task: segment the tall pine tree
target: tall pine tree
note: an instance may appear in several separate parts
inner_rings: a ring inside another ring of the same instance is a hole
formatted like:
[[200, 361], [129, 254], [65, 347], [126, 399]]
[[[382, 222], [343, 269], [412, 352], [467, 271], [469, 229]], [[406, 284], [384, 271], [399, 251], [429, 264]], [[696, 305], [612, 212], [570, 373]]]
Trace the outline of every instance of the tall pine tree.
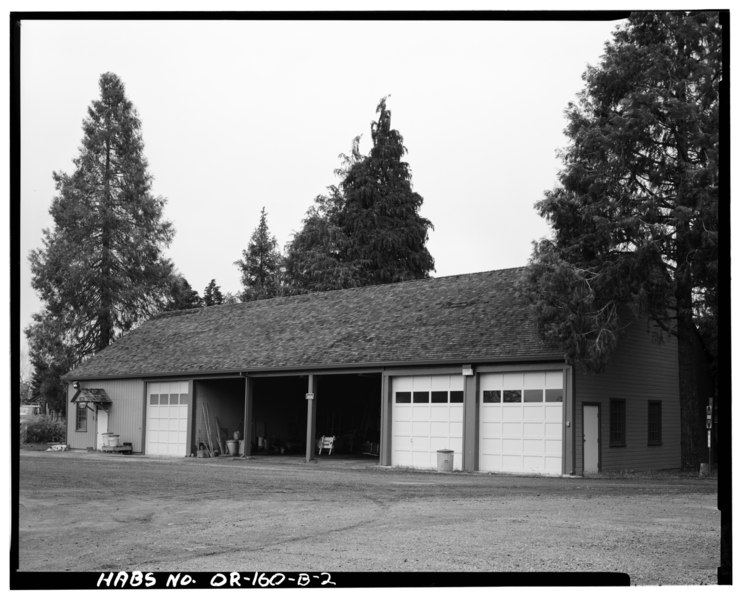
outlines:
[[543, 335], [563, 343], [567, 355], [597, 370], [606, 363], [622, 330], [621, 307], [631, 306], [637, 314], [648, 315], [661, 330], [677, 337], [681, 403], [682, 455], [685, 467], [693, 467], [705, 456], [704, 403], [694, 367], [695, 321], [704, 323], [714, 340], [717, 322], [719, 102], [722, 71], [722, 33], [717, 13], [632, 13], [626, 26], [616, 32], [598, 67], [588, 69], [584, 76], [586, 84], [577, 104], [569, 105], [567, 134], [571, 141], [565, 153], [560, 185], [536, 206], [552, 226], [555, 236], [536, 245], [529, 276], [529, 289], [536, 306]]
[[205, 306], [219, 305], [223, 304], [225, 300], [220, 288], [216, 283], [215, 279], [212, 279], [204, 290], [203, 299]]
[[391, 115], [384, 97], [377, 107], [378, 118], [371, 126], [372, 148], [366, 157], [359, 152], [359, 137], [355, 139], [350, 155], [342, 155], [343, 165], [336, 173], [342, 178], [339, 187], [330, 187], [330, 195], [316, 198], [316, 206], [309, 211], [301, 231], [297, 233], [288, 248], [287, 273], [290, 284], [297, 291], [311, 291], [396, 282], [427, 277], [435, 264], [426, 247], [431, 222], [418, 214], [424, 198], [412, 190], [410, 166], [403, 160], [406, 151], [402, 135], [391, 127]]
[[403, 159], [406, 152], [402, 135], [391, 127], [391, 115], [384, 97], [377, 106], [378, 120], [371, 125], [372, 147], [368, 156], [350, 161], [340, 188], [345, 200], [338, 216], [338, 224], [350, 241], [345, 261], [357, 265], [359, 272], [359, 285], [365, 285], [395, 282], [426, 277], [434, 267], [434, 261], [426, 247], [430, 222], [418, 214], [424, 198], [412, 190], [410, 167]]
[[132, 104], [126, 97], [123, 83], [115, 74], [105, 73], [99, 79], [100, 99], [93, 102], [83, 123], [83, 138], [73, 173], [54, 173], [57, 194], [50, 209], [55, 227], [43, 232], [43, 247], [31, 252], [32, 283], [45, 307], [27, 330], [32, 358], [37, 369], [42, 364], [57, 364], [58, 369], [49, 368], [52, 373], [62, 372], [86, 356], [105, 348], [118, 336], [161, 308], [167, 299], [172, 266], [161, 254], [173, 236], [171, 225], [161, 218], [165, 200], [151, 193], [151, 178], [144, 155], [140, 121]]
[[270, 233], [267, 223], [265, 207], [261, 211], [259, 225], [254, 231], [248, 244], [247, 249], [242, 252], [243, 258], [235, 262], [241, 272], [241, 280], [243, 289], [240, 295], [243, 302], [275, 297], [281, 294], [282, 287], [281, 282], [283, 258], [277, 247], [277, 241]]

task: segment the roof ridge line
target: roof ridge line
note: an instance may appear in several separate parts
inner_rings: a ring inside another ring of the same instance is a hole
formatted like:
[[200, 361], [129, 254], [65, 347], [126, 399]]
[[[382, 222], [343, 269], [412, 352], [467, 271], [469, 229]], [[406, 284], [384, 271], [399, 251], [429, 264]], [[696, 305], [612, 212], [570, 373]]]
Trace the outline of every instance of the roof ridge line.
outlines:
[[411, 285], [425, 282], [440, 281], [446, 279], [465, 277], [525, 269], [527, 265], [513, 267], [447, 275], [439, 277], [429, 277], [392, 282], [342, 288], [285, 295], [227, 304], [218, 304], [200, 307], [161, 312], [154, 316], [150, 320], [201, 312], [208, 309], [222, 308], [260, 303], [300, 297], [318, 297], [324, 294], [331, 294], [343, 292], [350, 293], [359, 290], [368, 290], [393, 286]]

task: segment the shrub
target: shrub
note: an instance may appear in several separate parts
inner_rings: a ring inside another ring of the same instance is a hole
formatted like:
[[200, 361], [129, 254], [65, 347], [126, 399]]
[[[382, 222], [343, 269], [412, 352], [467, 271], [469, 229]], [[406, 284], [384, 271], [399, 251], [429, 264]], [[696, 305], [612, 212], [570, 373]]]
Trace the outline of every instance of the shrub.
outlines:
[[[46, 416], [42, 416], [24, 425], [21, 425], [21, 441], [27, 443], [64, 442], [66, 438], [66, 425], [64, 420], [60, 419], [56, 419]], [[25, 440], [24, 437], [24, 426], [25, 428]]]

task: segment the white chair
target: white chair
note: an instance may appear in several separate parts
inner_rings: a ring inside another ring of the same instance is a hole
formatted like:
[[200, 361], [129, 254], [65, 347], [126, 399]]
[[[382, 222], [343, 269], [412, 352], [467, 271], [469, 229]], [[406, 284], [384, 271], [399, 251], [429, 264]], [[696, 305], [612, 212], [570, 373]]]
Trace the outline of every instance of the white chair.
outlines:
[[318, 443], [318, 454], [321, 455], [323, 449], [328, 449], [328, 455], [332, 454], [333, 449], [336, 436], [322, 436]]

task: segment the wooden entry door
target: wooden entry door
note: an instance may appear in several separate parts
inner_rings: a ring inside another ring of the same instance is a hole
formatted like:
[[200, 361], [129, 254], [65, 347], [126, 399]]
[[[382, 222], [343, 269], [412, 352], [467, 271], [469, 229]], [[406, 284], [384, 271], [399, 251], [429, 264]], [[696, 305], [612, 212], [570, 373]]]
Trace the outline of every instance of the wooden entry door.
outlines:
[[600, 420], [599, 411], [599, 406], [594, 404], [585, 404], [583, 407], [583, 473], [599, 473], [599, 459], [600, 455], [599, 444]]

